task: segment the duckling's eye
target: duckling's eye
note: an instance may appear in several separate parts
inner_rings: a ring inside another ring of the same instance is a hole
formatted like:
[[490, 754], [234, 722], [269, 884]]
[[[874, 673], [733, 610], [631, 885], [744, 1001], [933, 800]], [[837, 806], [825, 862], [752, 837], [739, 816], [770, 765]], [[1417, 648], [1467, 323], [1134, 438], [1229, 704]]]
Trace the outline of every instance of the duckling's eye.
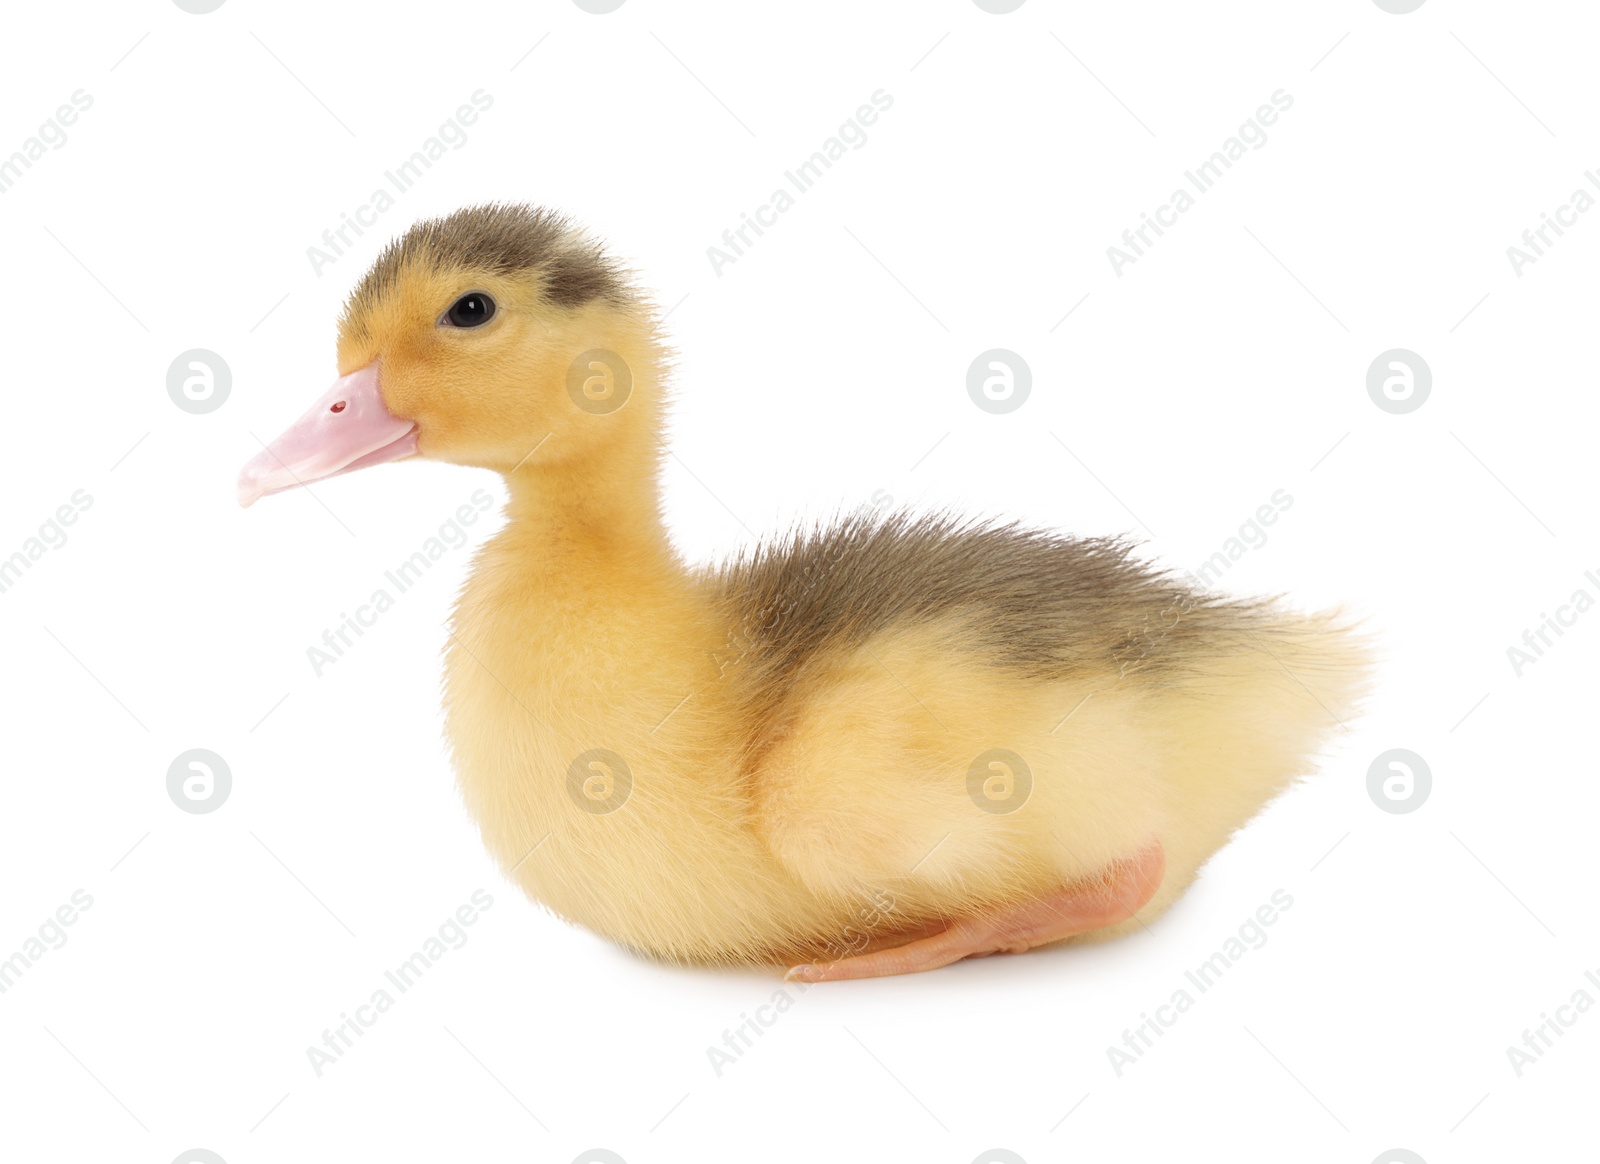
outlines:
[[462, 328], [471, 328], [481, 326], [492, 318], [496, 309], [494, 301], [486, 294], [479, 292], [471, 292], [458, 299], [445, 313], [440, 320], [440, 324]]

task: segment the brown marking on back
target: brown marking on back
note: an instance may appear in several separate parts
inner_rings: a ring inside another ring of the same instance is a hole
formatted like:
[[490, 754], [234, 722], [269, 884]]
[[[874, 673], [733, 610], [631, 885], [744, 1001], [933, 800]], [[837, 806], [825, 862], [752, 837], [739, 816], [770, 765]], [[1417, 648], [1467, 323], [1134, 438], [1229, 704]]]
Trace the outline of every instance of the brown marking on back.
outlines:
[[1220, 650], [1239, 649], [1242, 638], [1268, 630], [1273, 621], [1269, 603], [1228, 600], [1203, 593], [1134, 557], [1132, 544], [1118, 538], [1069, 538], [1007, 524], [895, 513], [882, 518], [850, 516], [825, 529], [798, 530], [718, 567], [708, 576], [736, 627], [722, 659], [724, 674], [734, 669], [755, 714], [775, 714], [803, 678], [900, 622], [950, 620], [965, 627], [962, 644], [993, 664], [1036, 680], [1053, 680], [1095, 674], [1159, 683]]

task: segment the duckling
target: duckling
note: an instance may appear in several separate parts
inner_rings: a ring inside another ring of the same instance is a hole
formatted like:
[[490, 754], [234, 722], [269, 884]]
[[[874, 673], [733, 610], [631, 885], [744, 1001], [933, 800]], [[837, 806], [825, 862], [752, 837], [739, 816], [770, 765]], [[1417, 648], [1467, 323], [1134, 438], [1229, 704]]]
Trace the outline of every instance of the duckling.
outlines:
[[506, 525], [480, 550], [454, 609], [445, 661], [445, 722], [462, 795], [494, 860], [537, 903], [645, 956], [676, 963], [790, 966], [789, 977], [818, 981], [924, 971], [970, 957], [1117, 936], [1147, 924], [1176, 899], [1235, 830], [1301, 774], [1362, 697], [1369, 665], [1365, 643], [1345, 618], [1202, 593], [1140, 558], [1126, 540], [1061, 536], [1004, 523], [900, 512], [799, 529], [715, 565], [691, 565], [673, 548], [660, 518], [666, 354], [656, 313], [624, 268], [561, 215], [521, 205], [484, 205], [419, 223], [387, 247], [351, 294], [338, 324], [338, 382], [240, 473], [240, 503], [362, 467], [416, 457], [497, 470], [507, 485]]

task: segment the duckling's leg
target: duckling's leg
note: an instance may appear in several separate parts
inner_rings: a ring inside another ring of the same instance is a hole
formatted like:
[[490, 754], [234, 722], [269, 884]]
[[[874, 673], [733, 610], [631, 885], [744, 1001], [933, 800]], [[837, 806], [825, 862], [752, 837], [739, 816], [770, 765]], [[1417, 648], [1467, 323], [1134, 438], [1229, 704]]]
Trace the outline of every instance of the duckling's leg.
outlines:
[[936, 969], [965, 958], [996, 953], [1018, 953], [1125, 921], [1149, 900], [1160, 886], [1165, 868], [1165, 854], [1159, 842], [1154, 842], [1135, 857], [1114, 863], [1101, 878], [1069, 886], [1047, 896], [984, 915], [958, 918], [944, 932], [895, 947], [824, 963], [806, 963], [789, 969], [785, 979], [813, 982], [888, 976]]

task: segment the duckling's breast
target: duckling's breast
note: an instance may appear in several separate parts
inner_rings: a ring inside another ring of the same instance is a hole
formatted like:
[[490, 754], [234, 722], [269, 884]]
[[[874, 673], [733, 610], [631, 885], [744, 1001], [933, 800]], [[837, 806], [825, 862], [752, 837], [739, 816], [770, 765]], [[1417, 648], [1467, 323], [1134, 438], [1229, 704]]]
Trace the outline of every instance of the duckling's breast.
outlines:
[[829, 925], [828, 910], [779, 865], [753, 829], [750, 788], [740, 764], [748, 729], [716, 664], [716, 649], [726, 638], [698, 592], [670, 575], [615, 585], [591, 577], [586, 585], [520, 569], [490, 547], [458, 603], [446, 664], [446, 725], [464, 798], [497, 862], [533, 899], [599, 933], [657, 956], [690, 960], [749, 960], [804, 946], [808, 936]]

